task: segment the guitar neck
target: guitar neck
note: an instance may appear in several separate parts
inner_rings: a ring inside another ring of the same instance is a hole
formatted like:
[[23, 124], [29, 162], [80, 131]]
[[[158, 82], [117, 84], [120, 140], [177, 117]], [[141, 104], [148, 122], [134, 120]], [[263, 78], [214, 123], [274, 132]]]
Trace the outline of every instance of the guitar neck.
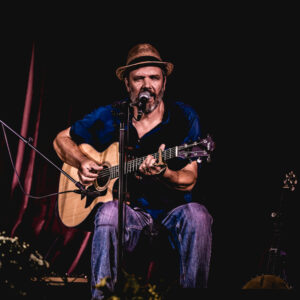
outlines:
[[[126, 164], [126, 166], [127, 174], [133, 172], [137, 171], [142, 162], [146, 159], [147, 155], [142, 157], [131, 160], [129, 160]], [[166, 161], [172, 158], [177, 157], [178, 150], [178, 146], [175, 147], [171, 148], [170, 148], [166, 150], [162, 151], [162, 158], [165, 162]], [[155, 159], [158, 159], [159, 157], [159, 152], [158, 152], [151, 154]]]
[[[149, 155], [130, 160], [125, 163], [125, 174], [129, 174], [134, 172], [138, 170], [139, 167], [146, 158]], [[178, 156], [178, 149], [180, 149], [180, 146], [177, 146], [170, 148], [161, 152], [163, 161], [166, 161], [170, 159]], [[119, 177], [119, 166], [117, 165], [110, 168], [110, 172], [111, 178], [115, 178]], [[159, 151], [155, 153], [151, 154], [155, 159], [159, 159]]]
[[271, 213], [273, 230], [272, 235], [270, 248], [268, 253], [267, 260], [266, 271], [272, 274], [279, 275], [286, 280], [286, 272], [285, 268], [286, 260], [286, 252], [285, 252], [282, 237], [283, 232], [286, 209], [286, 200], [289, 194], [295, 190], [295, 185], [297, 184], [297, 180], [295, 175], [292, 171], [285, 175], [284, 184], [281, 191], [281, 195], [278, 209]]

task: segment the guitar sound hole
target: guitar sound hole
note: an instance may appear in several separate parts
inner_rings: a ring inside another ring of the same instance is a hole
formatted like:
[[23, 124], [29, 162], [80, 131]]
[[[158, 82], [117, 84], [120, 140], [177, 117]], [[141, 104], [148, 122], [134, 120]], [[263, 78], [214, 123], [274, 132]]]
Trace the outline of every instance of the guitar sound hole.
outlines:
[[110, 178], [110, 174], [109, 169], [107, 166], [103, 166], [103, 170], [100, 172], [99, 176], [96, 180], [97, 185], [101, 188], [101, 187], [105, 187], [107, 184]]

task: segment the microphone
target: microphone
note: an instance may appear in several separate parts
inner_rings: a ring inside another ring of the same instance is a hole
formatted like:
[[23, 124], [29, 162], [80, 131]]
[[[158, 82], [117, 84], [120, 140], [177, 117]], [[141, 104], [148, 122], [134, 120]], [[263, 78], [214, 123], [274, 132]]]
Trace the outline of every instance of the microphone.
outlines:
[[151, 96], [149, 91], [144, 91], [139, 94], [137, 106], [139, 108], [144, 109], [146, 104], [150, 98]]
[[137, 106], [138, 110], [138, 113], [137, 118], [134, 118], [138, 121], [140, 121], [141, 118], [144, 111], [146, 107], [146, 105], [151, 96], [149, 91], [143, 91], [145, 92], [141, 92], [138, 97], [138, 102], [135, 103], [134, 106]]
[[78, 194], [81, 194], [82, 196], [93, 197], [97, 197], [101, 195], [101, 192], [96, 190], [79, 189], [77, 190], [72, 191]]

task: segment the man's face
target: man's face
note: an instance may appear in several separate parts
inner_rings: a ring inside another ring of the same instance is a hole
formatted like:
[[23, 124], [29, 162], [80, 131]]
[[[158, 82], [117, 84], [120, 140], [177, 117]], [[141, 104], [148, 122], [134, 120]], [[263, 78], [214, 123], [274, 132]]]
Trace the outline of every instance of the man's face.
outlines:
[[162, 99], [165, 89], [166, 79], [165, 81], [161, 67], [151, 66], [145, 66], [132, 71], [129, 73], [128, 78], [125, 78], [125, 82], [126, 88], [129, 94], [131, 101], [133, 104], [138, 102], [138, 97], [140, 93], [145, 91], [149, 91], [151, 97], [147, 103], [145, 111], [146, 114], [152, 112], [158, 105]]

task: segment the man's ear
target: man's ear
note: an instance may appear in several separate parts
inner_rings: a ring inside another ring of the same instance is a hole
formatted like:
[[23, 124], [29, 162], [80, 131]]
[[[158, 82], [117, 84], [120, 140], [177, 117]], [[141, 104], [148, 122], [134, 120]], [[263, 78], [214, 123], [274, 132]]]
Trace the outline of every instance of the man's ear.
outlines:
[[126, 78], [125, 76], [124, 81], [127, 92], [130, 92], [129, 84], [127, 76]]

